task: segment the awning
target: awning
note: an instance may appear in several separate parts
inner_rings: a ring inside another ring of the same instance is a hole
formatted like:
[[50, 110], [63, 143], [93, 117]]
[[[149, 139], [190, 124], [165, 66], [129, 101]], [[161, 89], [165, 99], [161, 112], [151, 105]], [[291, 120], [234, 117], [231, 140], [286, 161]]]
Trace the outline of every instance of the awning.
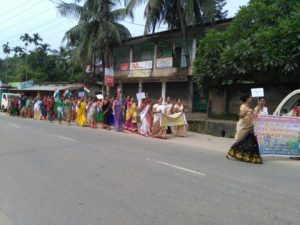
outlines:
[[25, 91], [23, 92], [30, 91], [44, 91], [51, 92], [55, 90], [56, 89], [60, 91], [64, 90], [68, 90], [67, 89], [71, 91], [77, 90], [82, 88], [85, 86], [82, 84], [51, 84], [47, 85], [35, 85], [31, 87], [18, 90], [21, 91]]

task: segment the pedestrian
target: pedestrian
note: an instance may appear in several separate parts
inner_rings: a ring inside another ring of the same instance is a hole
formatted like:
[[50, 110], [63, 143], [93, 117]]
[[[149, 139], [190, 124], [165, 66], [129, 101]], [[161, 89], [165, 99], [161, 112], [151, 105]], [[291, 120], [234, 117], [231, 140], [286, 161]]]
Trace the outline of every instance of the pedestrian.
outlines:
[[149, 112], [151, 107], [151, 103], [147, 100], [149, 99], [144, 99], [141, 104], [141, 105], [139, 109], [140, 113], [141, 127], [139, 133], [144, 136], [148, 137], [150, 134], [149, 117]]
[[34, 119], [36, 120], [40, 120], [41, 116], [40, 108], [41, 106], [42, 101], [41, 101], [39, 96], [37, 96], [34, 104]]
[[254, 127], [252, 117], [253, 111], [251, 107], [252, 99], [251, 94], [246, 94], [241, 96], [242, 105], [240, 106], [239, 119], [236, 128], [235, 141], [228, 153], [226, 157], [229, 159], [236, 159], [247, 162], [262, 164], [262, 159], [259, 152], [258, 142], [257, 141], [253, 131]]
[[87, 122], [86, 109], [87, 103], [84, 97], [82, 97], [81, 100], [78, 101], [77, 108], [78, 106], [77, 115], [77, 125], [83, 127], [87, 126]]
[[[187, 132], [187, 125], [180, 125], [178, 126], [174, 126], [174, 136], [181, 137], [185, 137]], [[176, 103], [174, 106], [173, 112], [176, 113], [182, 113], [184, 112], [184, 108], [180, 98], [177, 98]]]
[[103, 115], [103, 121], [102, 128], [105, 129], [110, 130], [110, 120], [109, 122], [110, 114], [110, 102], [108, 96], [106, 95], [103, 101], [102, 109]]
[[47, 118], [47, 106], [48, 102], [46, 96], [44, 96], [44, 97], [41, 104], [41, 110], [42, 120], [46, 120]]
[[98, 115], [97, 122], [99, 123], [103, 123], [103, 114], [102, 109], [103, 103], [103, 99], [99, 99], [101, 100], [98, 100]]
[[258, 105], [254, 108], [254, 112], [253, 113], [257, 115], [268, 115], [268, 109], [266, 106], [265, 108], [266, 102], [264, 97], [260, 97], [258, 100]]
[[154, 115], [153, 119], [152, 136], [152, 137], [157, 138], [165, 139], [167, 138], [166, 127], [162, 127], [160, 124], [160, 114], [165, 113], [165, 106], [161, 103], [163, 102], [163, 98], [161, 97], [157, 99], [157, 103], [153, 106], [153, 115]]
[[63, 117], [64, 107], [64, 103], [63, 98], [64, 97], [60, 96], [56, 103], [57, 107], [58, 119], [59, 124], [62, 124]]
[[113, 108], [112, 106], [114, 118], [114, 126], [116, 131], [119, 132], [123, 132], [123, 104], [121, 98], [120, 100], [120, 95], [117, 95], [113, 103]]
[[87, 110], [86, 108], [87, 112], [87, 122], [88, 126], [91, 126], [92, 128], [91, 123], [93, 115], [93, 111], [92, 106], [94, 102], [92, 98], [89, 98], [89, 100], [87, 106]]
[[135, 100], [133, 96], [132, 96], [130, 100], [127, 104], [126, 120], [126, 124], [125, 128], [132, 133], [136, 133], [138, 131], [137, 128], [137, 111], [136, 113], [137, 106], [135, 102]]
[[[171, 98], [168, 96], [166, 99], [165, 107], [165, 111], [166, 115], [171, 115], [173, 107], [173, 104], [171, 102]], [[172, 130], [170, 126], [168, 126], [167, 129], [167, 134], [172, 134]]]
[[109, 114], [109, 118], [110, 126], [114, 126], [114, 122], [113, 107], [114, 98], [113, 96], [110, 100]]
[[53, 97], [48, 96], [47, 101], [47, 111], [48, 121], [51, 122], [53, 121], [54, 113], [54, 101]]
[[64, 103], [64, 111], [66, 114], [66, 120], [69, 126], [70, 126], [72, 119], [72, 112], [73, 102], [71, 98], [71, 96], [67, 97], [67, 98]]
[[26, 103], [25, 110], [26, 116], [24, 117], [31, 118], [32, 118], [33, 113], [32, 112], [33, 103], [33, 99], [31, 96], [27, 98]]

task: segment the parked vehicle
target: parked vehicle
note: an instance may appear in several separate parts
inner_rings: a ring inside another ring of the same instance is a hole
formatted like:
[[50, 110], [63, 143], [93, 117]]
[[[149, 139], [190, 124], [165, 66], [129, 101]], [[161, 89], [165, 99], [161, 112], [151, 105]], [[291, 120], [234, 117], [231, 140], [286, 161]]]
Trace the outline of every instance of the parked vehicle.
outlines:
[[7, 111], [9, 104], [10, 101], [14, 99], [14, 97], [20, 97], [20, 94], [10, 93], [2, 93], [1, 104], [1, 108], [3, 111]]
[[292, 116], [293, 111], [294, 107], [298, 105], [300, 102], [300, 89], [297, 89], [286, 96], [280, 103], [274, 112], [273, 115], [282, 116]]

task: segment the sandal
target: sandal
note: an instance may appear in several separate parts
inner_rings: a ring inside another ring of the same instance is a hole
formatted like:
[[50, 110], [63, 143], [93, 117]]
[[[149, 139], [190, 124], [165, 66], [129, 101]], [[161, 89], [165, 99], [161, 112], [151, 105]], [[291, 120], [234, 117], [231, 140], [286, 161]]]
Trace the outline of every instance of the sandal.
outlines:
[[235, 160], [235, 158], [229, 155], [224, 156], [229, 160]]

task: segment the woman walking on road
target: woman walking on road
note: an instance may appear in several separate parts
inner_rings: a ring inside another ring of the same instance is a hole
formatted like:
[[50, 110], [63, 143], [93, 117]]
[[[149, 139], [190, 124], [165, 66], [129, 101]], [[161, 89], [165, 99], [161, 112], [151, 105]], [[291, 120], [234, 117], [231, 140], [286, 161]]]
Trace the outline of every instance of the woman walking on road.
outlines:
[[83, 127], [87, 126], [87, 122], [86, 109], [87, 104], [85, 99], [83, 96], [80, 101], [79, 99], [77, 106], [78, 104], [77, 119], [77, 125]]
[[149, 100], [144, 99], [140, 107], [140, 114], [141, 126], [140, 131], [139, 133], [144, 136], [147, 137], [150, 135], [150, 130], [149, 121], [149, 111], [151, 107], [151, 104], [147, 101]]
[[113, 108], [112, 106], [113, 111], [114, 119], [114, 124], [115, 130], [119, 132], [123, 132], [123, 117], [122, 119], [123, 104], [121, 100], [119, 94], [113, 102]]
[[110, 115], [110, 102], [108, 97], [106, 95], [103, 101], [102, 109], [103, 117], [103, 123], [102, 128], [104, 129], [108, 129], [109, 131], [110, 127], [110, 120], [109, 122]]
[[262, 159], [259, 152], [258, 142], [257, 141], [253, 131], [254, 126], [253, 124], [252, 115], [253, 111], [251, 107], [252, 98], [249, 94], [241, 97], [242, 105], [240, 106], [239, 119], [236, 128], [235, 141], [228, 153], [227, 158], [230, 159], [236, 159], [247, 162], [260, 164], [262, 163]]
[[[174, 136], [181, 137], [185, 137], [187, 132], [187, 125], [180, 125], [178, 126], [174, 126]], [[181, 99], [179, 98], [177, 98], [176, 104], [175, 104], [173, 109], [174, 113], [182, 113], [184, 110], [183, 104], [181, 103]]]
[[166, 127], [162, 127], [160, 124], [160, 115], [161, 113], [165, 113], [165, 106], [161, 103], [163, 102], [163, 98], [161, 96], [157, 101], [157, 102], [153, 107], [153, 115], [154, 115], [153, 119], [152, 136], [152, 137], [157, 138], [166, 139], [167, 137]]

